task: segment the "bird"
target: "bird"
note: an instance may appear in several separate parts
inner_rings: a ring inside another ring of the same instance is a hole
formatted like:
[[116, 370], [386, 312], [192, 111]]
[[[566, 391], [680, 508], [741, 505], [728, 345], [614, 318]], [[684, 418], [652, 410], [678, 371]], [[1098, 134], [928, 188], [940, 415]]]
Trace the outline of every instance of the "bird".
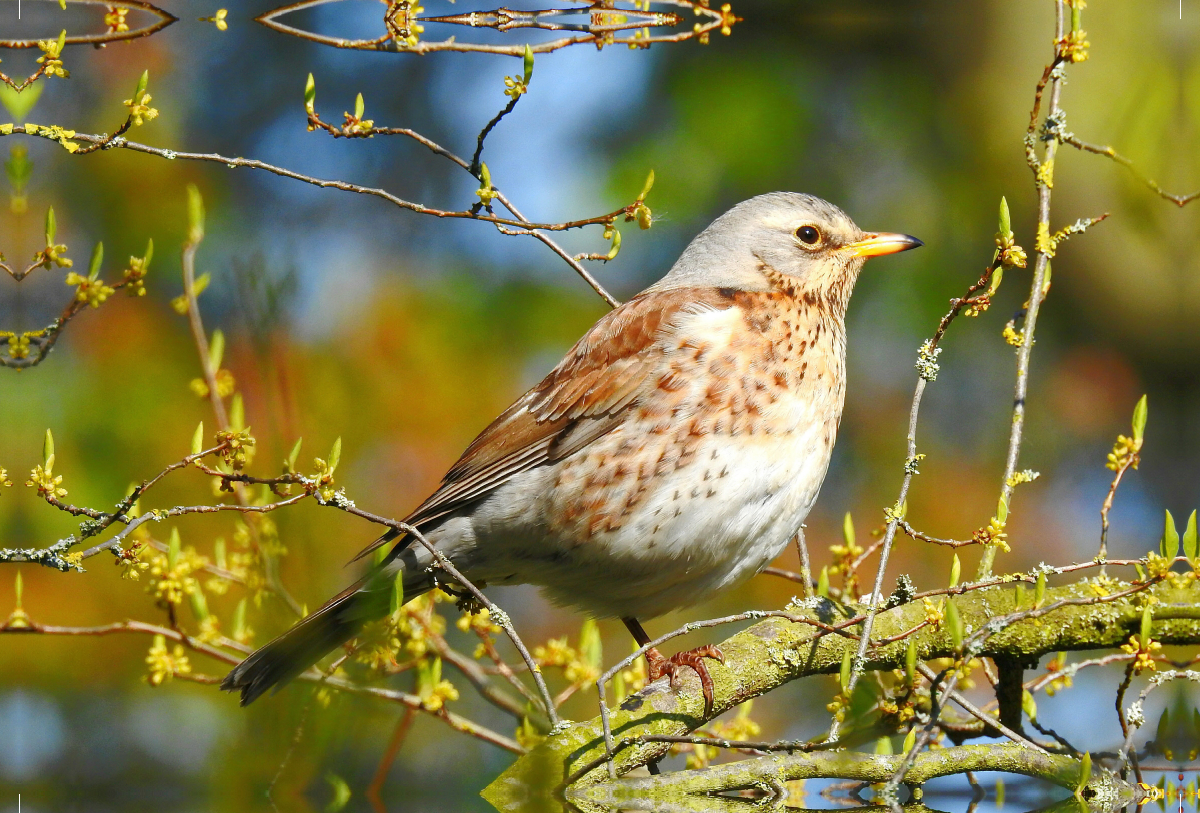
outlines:
[[[543, 380], [519, 398], [474, 439], [431, 495], [404, 519], [476, 586], [532, 582], [555, 604], [578, 608], [596, 618], [620, 618], [641, 648], [651, 641], [639, 621], [680, 610], [747, 580], [768, 566], [802, 527], [826, 476], [845, 400], [846, 309], [865, 259], [924, 245], [909, 234], [864, 232], [838, 207], [808, 193], [774, 192], [744, 200], [721, 215], [692, 240], [663, 278], [601, 317]], [[410, 535], [393, 529], [363, 549], [357, 559], [393, 542], [375, 568], [229, 671], [220, 688], [240, 692], [242, 706], [283, 685], [389, 613], [396, 582], [406, 602], [445, 583], [431, 552]], [[705, 660], [724, 661], [719, 648], [708, 645], [666, 658], [655, 647], [645, 651], [649, 682], [692, 668], [700, 678], [707, 709], [711, 709], [713, 686]]]

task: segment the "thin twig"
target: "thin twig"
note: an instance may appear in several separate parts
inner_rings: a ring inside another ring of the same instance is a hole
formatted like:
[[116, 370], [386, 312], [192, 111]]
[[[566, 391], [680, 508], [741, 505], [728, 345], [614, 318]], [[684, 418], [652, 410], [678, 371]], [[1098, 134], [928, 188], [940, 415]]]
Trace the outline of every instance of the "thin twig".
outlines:
[[[1029, 296], [1025, 308], [1024, 323], [1018, 348], [1011, 425], [1000, 499], [1010, 510], [1015, 484], [1013, 477], [1017, 470], [1025, 422], [1030, 362], [1041, 304], [1047, 292], [1046, 277], [1050, 261], [1049, 247], [1039, 238], [1035, 247], [1036, 257]], [[1052, 181], [1058, 142], [1052, 139], [1045, 146], [1044, 159], [1039, 162], [1034, 149], [1034, 138], [1043, 94], [1048, 80], [1050, 89], [1047, 120], [1056, 119], [1060, 113], [1060, 100], [1063, 83], [1062, 69], [1066, 64], [1064, 57], [1056, 51], [1055, 58], [1045, 71], [1038, 85], [1026, 135], [1026, 157], [1033, 174], [1038, 197], [1038, 233], [1048, 235], [1050, 230]], [[978, 579], [990, 576], [997, 549], [995, 544], [985, 547], [978, 569]], [[1064, 34], [1064, 0], [1055, 0], [1055, 43], [1061, 41]]]
[[[955, 691], [948, 689], [945, 694], [963, 709], [980, 721], [984, 723], [985, 728], [994, 728], [1014, 742], [1041, 752], [1046, 753], [1045, 749], [1002, 724], [998, 719], [993, 718], [985, 712], [977, 707], [959, 693]], [[933, 684], [937, 679], [937, 674], [924, 663], [918, 663], [917, 668], [920, 673]]]
[[[998, 256], [988, 267], [978, 281], [969, 287], [965, 296], [951, 300], [951, 308], [942, 318], [932, 338], [923, 345], [920, 356], [919, 375], [910, 409], [907, 433], [907, 453], [903, 479], [897, 501], [889, 511], [889, 520], [882, 540], [880, 558], [871, 594], [868, 598], [868, 609], [859, 648], [852, 662], [850, 679], [846, 688], [847, 696], [851, 696], [865, 667], [867, 650], [875, 617], [881, 604], [884, 580], [890, 555], [916, 468], [907, 461], [918, 461], [916, 439], [919, 412], [926, 386], [936, 375], [936, 359], [940, 349], [940, 343], [950, 325], [964, 308], [979, 301], [974, 295], [989, 286], [992, 275], [1000, 261]], [[840, 724], [836, 717], [831, 724], [830, 739], [837, 741]]]
[[365, 796], [377, 813], [386, 813], [386, 808], [383, 804], [381, 793], [391, 767], [402, 745], [415, 716], [413, 708], [406, 708], [396, 725], [384, 753], [379, 762], [372, 780], [365, 792]]
[[1158, 183], [1140, 172], [1132, 160], [1116, 152], [1113, 147], [1096, 145], [1085, 142], [1069, 133], [1058, 133], [1059, 141], [1082, 151], [1107, 157], [1127, 169], [1142, 183], [1159, 196], [1182, 207], [1200, 198], [1200, 191], [1186, 195], [1173, 194], [1162, 189]]
[[[420, 17], [411, 13], [412, 3], [405, 3], [405, 10], [395, 1], [389, 4], [385, 17], [385, 34], [371, 39], [351, 39], [320, 34], [295, 27], [280, 21], [285, 15], [328, 3], [335, 0], [301, 0], [258, 15], [255, 20], [273, 30], [316, 43], [346, 49], [422, 54], [444, 51], [486, 53], [521, 57], [528, 46], [535, 54], [547, 53], [575, 45], [619, 45], [634, 48], [646, 48], [653, 44], [680, 42], [696, 39], [705, 43], [712, 33], [725, 32], [740, 19], [727, 10], [711, 9], [696, 0], [658, 0], [692, 12], [704, 20], [692, 26], [678, 26], [685, 17], [673, 13], [649, 12], [634, 8], [618, 8], [606, 2], [583, 27], [548, 24], [542, 21], [546, 15], [587, 12], [583, 9], [525, 11], [509, 9], [432, 17]], [[416, 39], [412, 26], [426, 21], [505, 31], [514, 28], [532, 28], [544, 30], [578, 30], [573, 35], [527, 44], [498, 44], [465, 42], [454, 36], [441, 41]], [[670, 34], [649, 34], [650, 27], [682, 27], [681, 31]], [[399, 25], [392, 20], [401, 15], [405, 24]], [[631, 34], [622, 35], [618, 32], [631, 30]]]

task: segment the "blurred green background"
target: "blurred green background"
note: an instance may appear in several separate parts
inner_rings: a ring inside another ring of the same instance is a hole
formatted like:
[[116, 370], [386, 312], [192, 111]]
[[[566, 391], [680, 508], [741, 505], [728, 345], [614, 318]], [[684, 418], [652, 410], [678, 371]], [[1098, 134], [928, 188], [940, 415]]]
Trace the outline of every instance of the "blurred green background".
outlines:
[[[187, 451], [194, 426], [212, 415], [187, 385], [200, 371], [185, 323], [167, 304], [179, 293], [186, 182], [202, 188], [210, 218], [197, 266], [214, 280], [201, 302], [207, 324], [230, 337], [226, 355], [259, 442], [256, 468], [271, 473], [301, 435], [305, 464], [343, 438], [339, 481], [362, 508], [398, 517], [419, 503], [478, 430], [553, 364], [606, 307], [567, 266], [534, 240], [502, 236], [489, 226], [416, 216], [380, 201], [244, 170], [109, 151], [75, 159], [45, 140], [3, 138], [0, 154], [24, 145], [34, 165], [26, 215], [0, 211], [0, 252], [19, 261], [42, 247], [42, 217], [50, 204], [77, 265], [103, 239], [110, 278], [153, 237], [156, 248], [145, 299], [121, 296], [77, 318], [46, 363], [22, 374], [0, 369], [0, 459], [16, 485], [0, 494], [0, 546], [46, 546], [75, 527], [22, 486], [50, 427], [71, 501], [101, 507]], [[819, 568], [850, 510], [863, 541], [898, 490], [917, 346], [991, 258], [999, 197], [1008, 196], [1019, 243], [1032, 250], [1034, 190], [1021, 147], [1034, 85], [1051, 53], [1053, 4], [1047, 0], [956, 3], [945, 0], [740, 0], [732, 36], [643, 50], [579, 47], [538, 57], [530, 93], [491, 135], [485, 155], [495, 182], [533, 219], [559, 221], [607, 211], [632, 201], [652, 167], [658, 180], [648, 201], [658, 219], [650, 232], [627, 228], [619, 259], [593, 272], [621, 299], [661, 276], [694, 233], [739, 199], [784, 188], [834, 200], [865, 228], [915, 233], [927, 247], [868, 265], [849, 310], [849, 394], [835, 459], [807, 532]], [[1099, 508], [1111, 477], [1102, 462], [1140, 394], [1149, 393], [1150, 419], [1142, 467], [1125, 481], [1112, 516], [1111, 556], [1137, 555], [1157, 543], [1163, 507], [1185, 517], [1200, 501], [1200, 205], [1178, 210], [1110, 161], [1062, 149], [1054, 193], [1055, 226], [1110, 211], [1111, 219], [1061, 248], [1037, 338], [1023, 464], [1042, 473], [1016, 497], [1003, 569], [1092, 558], [1099, 538]], [[415, 56], [338, 51], [274, 33], [251, 21], [273, 4], [252, 0], [230, 9], [227, 32], [195, 19], [215, 7], [163, 0], [182, 21], [153, 37], [103, 48], [68, 48], [69, 80], [50, 80], [28, 120], [93, 132], [113, 131], [144, 68], [160, 117], [131, 135], [156, 146], [259, 158], [321, 177], [347, 179], [445, 209], [469, 206], [476, 183], [407, 140], [336, 141], [305, 129], [301, 89], [312, 71], [321, 116], [336, 123], [361, 91], [376, 125], [409, 126], [468, 156], [476, 133], [504, 103], [502, 78], [521, 69], [514, 58], [458, 54]], [[256, 810], [292, 743], [309, 691], [294, 687], [245, 711], [209, 686], [144, 683], [146, 636], [66, 639], [1, 635], [0, 656], [0, 810], [22, 792], [24, 809]], [[1200, 185], [1200, 5], [1152, 0], [1093, 4], [1084, 15], [1093, 57], [1070, 71], [1064, 97], [1068, 128], [1086, 140], [1116, 146], [1168, 189], [1186, 193]], [[1028, 272], [1010, 273], [991, 311], [954, 325], [921, 418], [920, 449], [928, 455], [909, 502], [909, 519], [932, 535], [965, 538], [995, 511], [1011, 409], [1014, 356], [999, 334], [1028, 292]], [[356, 810], [401, 709], [354, 697], [313, 709], [276, 789], [286, 807], [324, 807], [327, 771], [346, 778]], [[511, 757], [419, 716], [390, 776], [384, 799], [396, 810], [485, 809], [476, 794]], [[83, 625], [163, 617], [143, 588], [98, 556], [81, 575], [23, 566], [25, 608], [38, 622]], [[282, 577], [300, 601], [314, 607], [351, 576], [342, 566], [376, 531], [344, 515], [307, 506], [276, 515], [287, 550]], [[755, 706], [766, 737], [808, 735], [824, 726], [832, 679], [787, 687]], [[0, 329], [33, 329], [51, 320], [70, 294], [58, 271], [0, 283]], [[648, 626], [653, 635], [691, 619], [785, 604], [796, 586], [761, 575], [744, 588]], [[550, 607], [530, 588], [495, 590], [528, 641], [578, 633], [580, 616]], [[1117, 722], [1069, 711], [1113, 686], [1080, 678], [1081, 688], [1041, 711], [1058, 730], [1107, 746]], [[350, 0], [306, 13], [304, 23], [339, 36], [377, 35], [382, 5]], [[0, 38], [57, 34], [61, 12], [53, 2], [2, 0]], [[950, 553], [901, 538], [890, 577], [910, 572], [921, 589], [945, 583]], [[188, 474], [162, 485], [151, 506], [211, 500], [208, 482]], [[183, 542], [207, 554], [231, 519], [180, 521]], [[513, 725], [464, 689], [453, 708], [510, 734]], [[261, 641], [285, 627], [289, 616], [269, 600], [249, 618]], [[608, 663], [630, 651], [621, 625], [602, 622]], [[9, 75], [32, 72], [35, 52], [2, 54]], [[565, 239], [572, 251], [607, 250], [596, 230]], [[483, 4], [425, 0], [428, 14], [483, 9]], [[15, 566], [0, 567], [0, 608], [12, 604]], [[71, 8], [73, 24], [97, 26], [101, 11]], [[195, 671], [219, 676], [225, 666], [192, 656]], [[567, 716], [593, 717], [592, 700], [574, 700]], [[231, 615], [233, 597], [211, 600], [219, 617]]]

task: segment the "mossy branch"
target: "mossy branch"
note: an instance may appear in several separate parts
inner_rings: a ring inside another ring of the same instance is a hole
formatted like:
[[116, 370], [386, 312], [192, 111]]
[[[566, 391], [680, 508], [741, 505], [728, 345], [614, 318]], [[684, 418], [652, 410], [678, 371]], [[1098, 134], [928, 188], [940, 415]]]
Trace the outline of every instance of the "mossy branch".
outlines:
[[[1103, 588], [1089, 579], [1047, 590], [1041, 607], [1070, 602], [1048, 612], [1031, 613], [989, 634], [976, 656], [1029, 659], [1057, 651], [1116, 649], [1140, 626], [1144, 603], [1154, 597], [1153, 637], [1162, 643], [1194, 644], [1200, 641], [1200, 589], [1172, 586], [1167, 580], [1125, 595], [1134, 586], [1110, 581]], [[857, 648], [857, 640], [771, 617], [720, 643], [726, 663], [709, 666], [715, 683], [713, 717], [795, 679], [818, 674], [837, 674], [846, 651]], [[598, 717], [550, 737], [519, 760], [486, 789], [483, 796], [502, 810], [527, 797], [530, 788], [560, 788], [574, 773], [604, 756], [602, 723]], [[617, 743], [647, 735], [682, 735], [706, 723], [699, 680], [689, 672], [674, 689], [663, 679], [632, 696], [610, 714], [613, 737]], [[1016, 586], [1004, 584], [963, 593], [953, 598], [968, 635], [1001, 617], [1032, 608], [1027, 590], [1023, 607], [1018, 608]], [[909, 635], [868, 650], [866, 669], [876, 671], [903, 668], [909, 638], [913, 639], [921, 661], [957, 655], [948, 630], [926, 626]], [[916, 627], [925, 617], [922, 602], [911, 602], [876, 615], [874, 640], [888, 640]], [[612, 758], [618, 775], [662, 757], [670, 746], [664, 742], [646, 742], [623, 749]], [[857, 611], [825, 599], [813, 610], [797, 609], [795, 613], [829, 625], [854, 616]], [[602, 763], [582, 776], [577, 785], [596, 784], [607, 777]]]
[[[769, 796], [782, 797], [785, 782], [813, 778], [837, 778], [872, 783], [886, 782], [902, 763], [903, 755], [889, 756], [847, 751], [765, 756], [696, 770], [654, 776], [634, 777], [567, 790], [567, 798], [574, 803], [577, 798], [623, 810], [628, 798], [651, 798], [665, 803], [705, 794], [735, 790], [760, 790]], [[1013, 744], [967, 745], [921, 753], [915, 759], [905, 778], [910, 785], [919, 785], [935, 778], [971, 771], [999, 771], [1044, 779], [1069, 790], [1076, 791], [1080, 778], [1080, 762], [1068, 756], [1041, 753]], [[1096, 769], [1080, 793], [1093, 810], [1115, 810], [1136, 801], [1134, 788], [1106, 770]]]

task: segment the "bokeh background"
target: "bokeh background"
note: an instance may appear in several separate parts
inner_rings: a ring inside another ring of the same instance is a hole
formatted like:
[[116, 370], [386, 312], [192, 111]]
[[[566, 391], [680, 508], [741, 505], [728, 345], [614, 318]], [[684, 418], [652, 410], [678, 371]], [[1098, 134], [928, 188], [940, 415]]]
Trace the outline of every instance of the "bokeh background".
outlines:
[[[420, 502], [476, 432], [553, 364], [606, 307], [567, 266], [534, 240], [502, 236], [489, 226], [416, 216], [384, 202], [253, 172], [112, 151], [74, 159], [49, 142], [22, 139], [34, 164], [26, 215], [0, 211], [0, 251], [18, 261], [40, 249], [44, 208], [53, 204], [69, 254], [83, 264], [94, 241], [104, 240], [110, 277], [152, 237], [157, 247], [145, 299], [121, 297], [76, 319], [47, 362], [22, 374], [0, 370], [0, 460], [16, 484], [0, 496], [0, 545], [48, 545], [75, 527], [22, 486], [50, 427], [72, 501], [111, 506], [130, 485], [186, 453], [195, 424], [212, 416], [187, 385], [200, 371], [185, 323], [167, 304], [179, 293], [186, 182], [202, 189], [210, 217], [197, 265], [214, 280], [201, 302], [209, 328], [223, 328], [263, 470], [272, 471], [300, 435], [306, 461], [344, 439], [339, 481], [362, 508], [399, 516]], [[495, 181], [533, 219], [556, 221], [607, 211], [631, 201], [653, 167], [653, 230], [625, 229], [623, 251], [595, 274], [622, 299], [659, 277], [696, 231], [737, 200], [777, 189], [809, 191], [841, 204], [863, 227], [918, 234], [927, 247], [868, 265], [849, 311], [849, 394], [835, 459], [807, 534], [819, 568], [850, 510], [861, 541], [879, 524], [899, 485], [916, 347], [991, 257], [999, 196], [1007, 195], [1019, 241], [1031, 249], [1034, 191], [1021, 146], [1034, 84], [1051, 52], [1053, 4], [1045, 0], [842, 0], [740, 0], [732, 36], [641, 51], [580, 47], [538, 57], [530, 93], [491, 136], [485, 155]], [[1157, 544], [1164, 507], [1183, 517], [1200, 503], [1200, 206], [1178, 210], [1105, 159], [1062, 150], [1054, 195], [1055, 225], [1110, 211], [1111, 219], [1061, 248], [1039, 329], [1022, 463], [1042, 475], [1017, 493], [1004, 569], [1090, 559], [1099, 541], [1099, 508], [1111, 476], [1102, 462], [1140, 394], [1149, 393], [1150, 419], [1142, 467], [1125, 481], [1112, 516], [1111, 555], [1137, 555]], [[470, 204], [474, 182], [404, 139], [336, 140], [305, 130], [301, 89], [312, 71], [323, 118], [337, 122], [359, 91], [377, 125], [409, 126], [468, 156], [476, 133], [504, 103], [502, 77], [520, 71], [518, 59], [481, 55], [412, 56], [339, 51], [271, 32], [251, 20], [272, 5], [258, 0], [230, 7], [227, 32], [199, 20], [213, 5], [162, 0], [181, 21], [148, 40], [66, 51], [70, 80], [51, 80], [28, 119], [96, 133], [114, 130], [143, 68], [161, 116], [133, 134], [150, 145], [259, 158], [321, 177], [347, 179], [445, 209]], [[309, 690], [293, 688], [246, 711], [209, 686], [145, 684], [145, 636], [70, 639], [0, 635], [0, 808], [73, 809], [256, 810], [293, 741]], [[1200, 186], [1200, 4], [1148, 0], [1087, 9], [1092, 59], [1072, 69], [1064, 97], [1068, 128], [1086, 140], [1115, 145], [1167, 188], [1188, 193]], [[1028, 291], [1028, 273], [1014, 272], [988, 314], [954, 324], [921, 418], [920, 449], [927, 454], [908, 507], [911, 521], [936, 536], [966, 537], [994, 512], [1010, 415], [1015, 355], [999, 334]], [[356, 810], [400, 709], [346, 697], [312, 712], [276, 790], [288, 807], [320, 809], [328, 799], [327, 772], [346, 778]], [[394, 810], [487, 809], [476, 794], [511, 757], [419, 717], [391, 773], [385, 798]], [[161, 621], [151, 596], [99, 556], [79, 575], [22, 566], [25, 610], [43, 623], [98, 624], [128, 618]], [[342, 565], [375, 531], [341, 514], [306, 506], [276, 516], [287, 549], [282, 576], [298, 599], [313, 607], [350, 577]], [[1098, 674], [1041, 709], [1048, 724], [1099, 748], [1114, 742], [1113, 675]], [[788, 686], [755, 707], [766, 736], [805, 736], [824, 726], [832, 679]], [[0, 283], [0, 329], [31, 329], [50, 321], [70, 292], [58, 271]], [[496, 590], [528, 641], [578, 633], [580, 616], [547, 606], [533, 589]], [[767, 577], [648, 628], [660, 634], [688, 619], [785, 604], [795, 585]], [[327, 34], [378, 35], [380, 3], [346, 0], [298, 18]], [[0, 37], [55, 35], [65, 19], [54, 2], [0, 1]], [[900, 539], [892, 575], [909, 572], [923, 589], [945, 583], [950, 553]], [[211, 499], [208, 482], [188, 475], [161, 487], [154, 506]], [[229, 520], [178, 522], [184, 542], [206, 553]], [[511, 724], [465, 690], [454, 708], [511, 732]], [[288, 615], [269, 601], [250, 615], [261, 637], [282, 629]], [[601, 623], [609, 663], [630, 647], [620, 624]], [[0, 568], [0, 616], [12, 605], [16, 567]], [[2, 54], [9, 75], [32, 71], [35, 52]], [[597, 230], [567, 239], [573, 250], [607, 250]], [[71, 25], [96, 27], [101, 11], [70, 8]], [[426, 0], [428, 12], [474, 10], [485, 5]], [[196, 671], [220, 675], [225, 667], [193, 655]], [[577, 701], [567, 716], [592, 717], [590, 701]], [[6, 160], [17, 139], [0, 140]], [[1078, 713], [1102, 701], [1104, 714]]]

